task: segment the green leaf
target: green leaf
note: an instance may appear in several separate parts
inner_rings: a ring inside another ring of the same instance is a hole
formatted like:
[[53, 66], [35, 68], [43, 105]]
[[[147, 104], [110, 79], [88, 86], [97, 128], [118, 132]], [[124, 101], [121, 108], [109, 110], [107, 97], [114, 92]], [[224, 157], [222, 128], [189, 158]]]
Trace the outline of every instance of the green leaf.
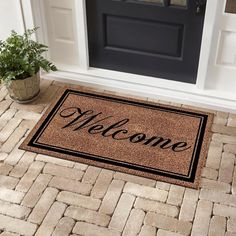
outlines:
[[0, 82], [8, 83], [12, 80], [19, 79], [23, 79], [27, 77], [31, 76], [38, 72], [40, 68], [48, 72], [52, 70], [53, 71], [57, 70], [56, 66], [54, 65], [43, 57], [42, 54], [48, 50], [47, 46], [38, 42], [33, 41], [31, 38], [32, 34], [34, 34], [38, 28], [32, 28], [34, 29], [29, 29], [22, 35], [17, 34], [15, 31], [12, 31], [10, 36], [4, 41], [0, 41]]

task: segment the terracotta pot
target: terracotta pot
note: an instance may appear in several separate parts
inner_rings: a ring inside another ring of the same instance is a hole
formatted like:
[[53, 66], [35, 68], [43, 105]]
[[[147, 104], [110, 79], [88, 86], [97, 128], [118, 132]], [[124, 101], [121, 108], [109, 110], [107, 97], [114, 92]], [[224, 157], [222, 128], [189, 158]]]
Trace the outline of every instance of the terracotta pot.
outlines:
[[31, 101], [35, 99], [39, 93], [40, 91], [40, 78], [38, 73], [34, 75], [34, 76], [19, 80], [12, 80], [8, 86], [7, 84], [7, 88], [10, 96], [13, 100], [18, 102], [21, 103], [26, 103]]

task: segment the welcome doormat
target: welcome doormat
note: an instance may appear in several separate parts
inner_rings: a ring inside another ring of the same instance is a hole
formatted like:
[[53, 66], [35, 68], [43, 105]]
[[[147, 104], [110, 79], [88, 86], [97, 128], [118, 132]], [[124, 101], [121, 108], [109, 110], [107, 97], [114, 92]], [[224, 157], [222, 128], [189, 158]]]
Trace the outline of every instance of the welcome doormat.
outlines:
[[118, 97], [76, 90], [77, 89], [64, 88], [58, 97], [49, 108], [23, 143], [19, 148], [29, 151], [49, 155], [60, 158], [79, 162], [154, 179], [168, 182], [184, 186], [198, 188], [202, 168], [206, 158], [210, 136], [210, 128], [212, 123], [213, 115], [208, 113], [176, 108], [169, 106], [158, 105], [153, 103]]

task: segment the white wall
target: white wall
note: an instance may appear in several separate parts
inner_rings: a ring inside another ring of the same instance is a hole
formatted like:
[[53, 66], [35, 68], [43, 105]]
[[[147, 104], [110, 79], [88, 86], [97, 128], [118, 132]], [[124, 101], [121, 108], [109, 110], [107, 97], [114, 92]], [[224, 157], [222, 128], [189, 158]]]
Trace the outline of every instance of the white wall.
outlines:
[[0, 40], [4, 40], [8, 37], [11, 32], [11, 30], [14, 30], [18, 32], [19, 33], [23, 33], [24, 31], [24, 24], [23, 20], [21, 7], [20, 0], [0, 0]]

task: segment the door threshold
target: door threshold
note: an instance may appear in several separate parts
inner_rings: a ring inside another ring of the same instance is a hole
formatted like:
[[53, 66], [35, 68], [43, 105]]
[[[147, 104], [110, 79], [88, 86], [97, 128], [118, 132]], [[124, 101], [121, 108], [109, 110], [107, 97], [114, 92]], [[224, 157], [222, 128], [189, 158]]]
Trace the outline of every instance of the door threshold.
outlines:
[[230, 94], [220, 93], [214, 90], [204, 90], [200, 91], [196, 88], [191, 90], [181, 91], [173, 88], [172, 91], [168, 88], [153, 86], [152, 84], [146, 85], [141, 84], [115, 80], [115, 79], [91, 75], [87, 73], [74, 73], [68, 72], [58, 71], [42, 75], [42, 78], [48, 79], [52, 79], [58, 81], [67, 83], [71, 83], [92, 88], [92, 89], [107, 90], [118, 93], [127, 94], [138, 97], [143, 97], [151, 99], [156, 99], [170, 102], [199, 107], [205, 108], [213, 110], [218, 110], [226, 112], [236, 113], [236, 97]]

